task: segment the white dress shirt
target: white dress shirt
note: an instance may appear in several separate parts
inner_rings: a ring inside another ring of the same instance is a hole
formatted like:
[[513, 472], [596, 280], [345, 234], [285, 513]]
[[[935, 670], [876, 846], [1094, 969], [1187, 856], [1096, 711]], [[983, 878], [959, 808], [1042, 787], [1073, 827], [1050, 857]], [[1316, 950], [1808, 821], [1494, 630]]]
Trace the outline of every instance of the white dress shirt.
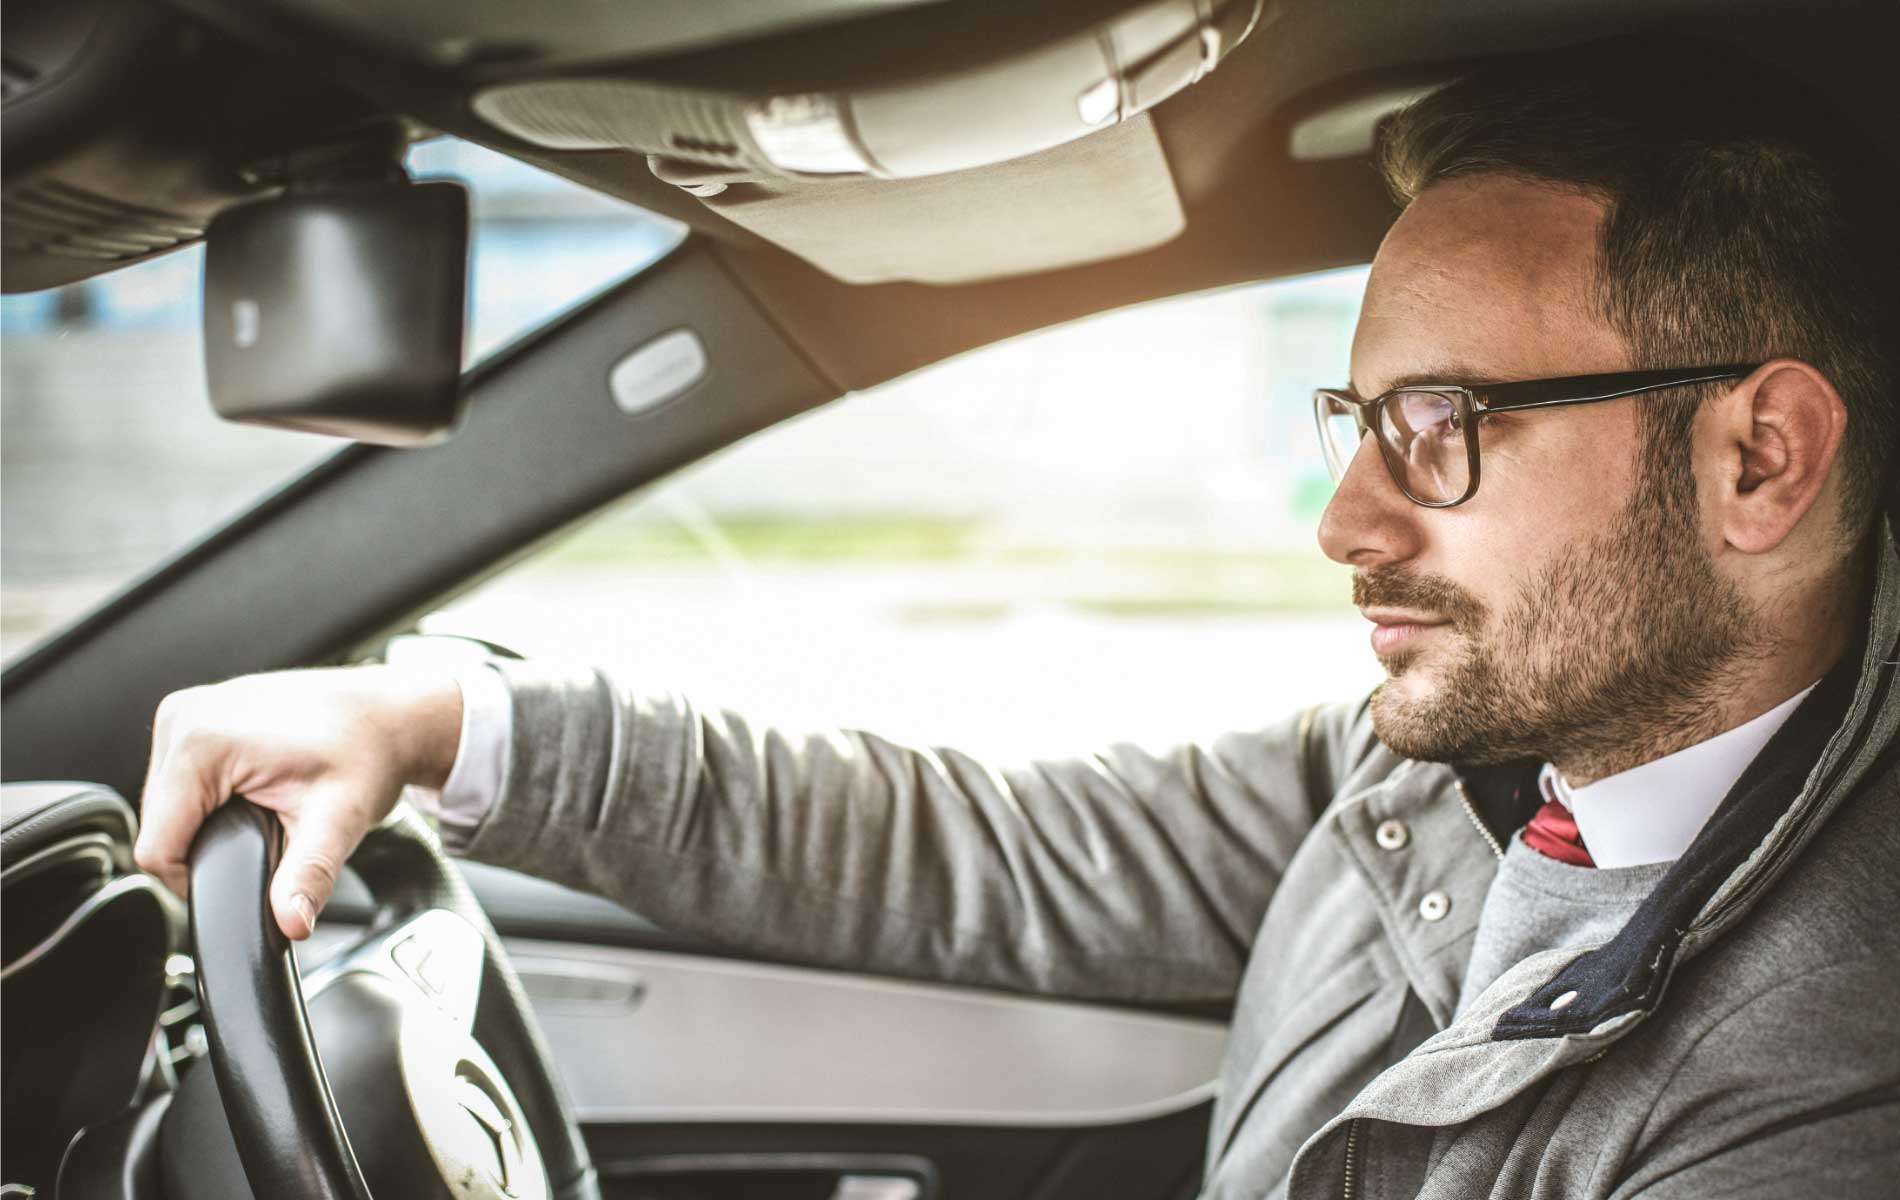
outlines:
[[1555, 800], [1569, 810], [1594, 864], [1600, 868], [1615, 868], [1673, 861], [1688, 847], [1749, 764], [1816, 684], [1811, 684], [1792, 697], [1747, 722], [1692, 746], [1578, 788], [1568, 784], [1554, 765], [1544, 764], [1539, 783], [1546, 799]]
[[454, 763], [441, 791], [412, 787], [405, 790], [405, 798], [422, 810], [435, 815], [440, 824], [470, 831], [477, 826], [501, 790], [507, 776], [513, 725], [509, 692], [501, 676], [484, 662], [457, 670], [456, 677], [461, 693], [463, 718]]

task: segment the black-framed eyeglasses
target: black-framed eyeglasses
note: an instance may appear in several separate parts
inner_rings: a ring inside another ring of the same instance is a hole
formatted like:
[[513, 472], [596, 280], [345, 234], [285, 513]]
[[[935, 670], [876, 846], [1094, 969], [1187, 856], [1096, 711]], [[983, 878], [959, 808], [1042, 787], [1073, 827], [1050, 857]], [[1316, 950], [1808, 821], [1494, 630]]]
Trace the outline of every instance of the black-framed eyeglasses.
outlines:
[[1367, 431], [1374, 435], [1386, 467], [1401, 491], [1420, 506], [1442, 508], [1461, 504], [1476, 493], [1481, 473], [1477, 424], [1489, 413], [1554, 407], [1611, 400], [1669, 388], [1744, 377], [1760, 365], [1735, 364], [1709, 367], [1629, 371], [1481, 385], [1421, 384], [1400, 387], [1366, 400], [1346, 390], [1317, 388], [1314, 395], [1316, 421], [1327, 463], [1336, 484], [1343, 476]]

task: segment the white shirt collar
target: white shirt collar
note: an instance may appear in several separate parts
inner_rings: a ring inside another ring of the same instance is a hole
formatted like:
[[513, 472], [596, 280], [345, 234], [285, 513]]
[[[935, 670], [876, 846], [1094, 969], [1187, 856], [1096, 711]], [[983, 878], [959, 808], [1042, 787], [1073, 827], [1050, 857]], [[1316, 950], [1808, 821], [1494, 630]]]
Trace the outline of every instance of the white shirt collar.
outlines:
[[1816, 684], [1812, 684], [1784, 702], [1741, 725], [1689, 747], [1581, 787], [1571, 787], [1549, 762], [1543, 766], [1539, 781], [1542, 794], [1568, 808], [1596, 867], [1613, 868], [1672, 861], [1682, 855], [1746, 768]]

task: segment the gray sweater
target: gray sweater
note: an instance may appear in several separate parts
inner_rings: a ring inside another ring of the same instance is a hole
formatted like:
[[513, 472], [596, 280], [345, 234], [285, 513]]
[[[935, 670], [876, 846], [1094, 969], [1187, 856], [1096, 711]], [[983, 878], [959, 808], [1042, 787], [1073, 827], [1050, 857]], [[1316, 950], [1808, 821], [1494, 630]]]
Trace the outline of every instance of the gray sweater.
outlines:
[[1462, 1013], [1487, 988], [1513, 966], [1537, 952], [1554, 949], [1579, 949], [1607, 942], [1627, 923], [1640, 903], [1664, 879], [1668, 862], [1612, 869], [1580, 867], [1560, 862], [1527, 847], [1519, 835], [1512, 835], [1484, 901], [1455, 1012]]

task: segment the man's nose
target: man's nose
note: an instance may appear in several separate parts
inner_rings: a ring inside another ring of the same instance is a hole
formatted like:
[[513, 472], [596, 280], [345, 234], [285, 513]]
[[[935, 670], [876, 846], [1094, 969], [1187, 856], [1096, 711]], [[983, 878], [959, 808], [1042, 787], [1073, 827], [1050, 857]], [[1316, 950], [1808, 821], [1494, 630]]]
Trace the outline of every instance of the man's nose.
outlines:
[[1417, 506], [1400, 491], [1387, 469], [1373, 436], [1363, 437], [1322, 516], [1317, 533], [1321, 548], [1328, 557], [1341, 564], [1364, 568], [1414, 558], [1421, 548]]

